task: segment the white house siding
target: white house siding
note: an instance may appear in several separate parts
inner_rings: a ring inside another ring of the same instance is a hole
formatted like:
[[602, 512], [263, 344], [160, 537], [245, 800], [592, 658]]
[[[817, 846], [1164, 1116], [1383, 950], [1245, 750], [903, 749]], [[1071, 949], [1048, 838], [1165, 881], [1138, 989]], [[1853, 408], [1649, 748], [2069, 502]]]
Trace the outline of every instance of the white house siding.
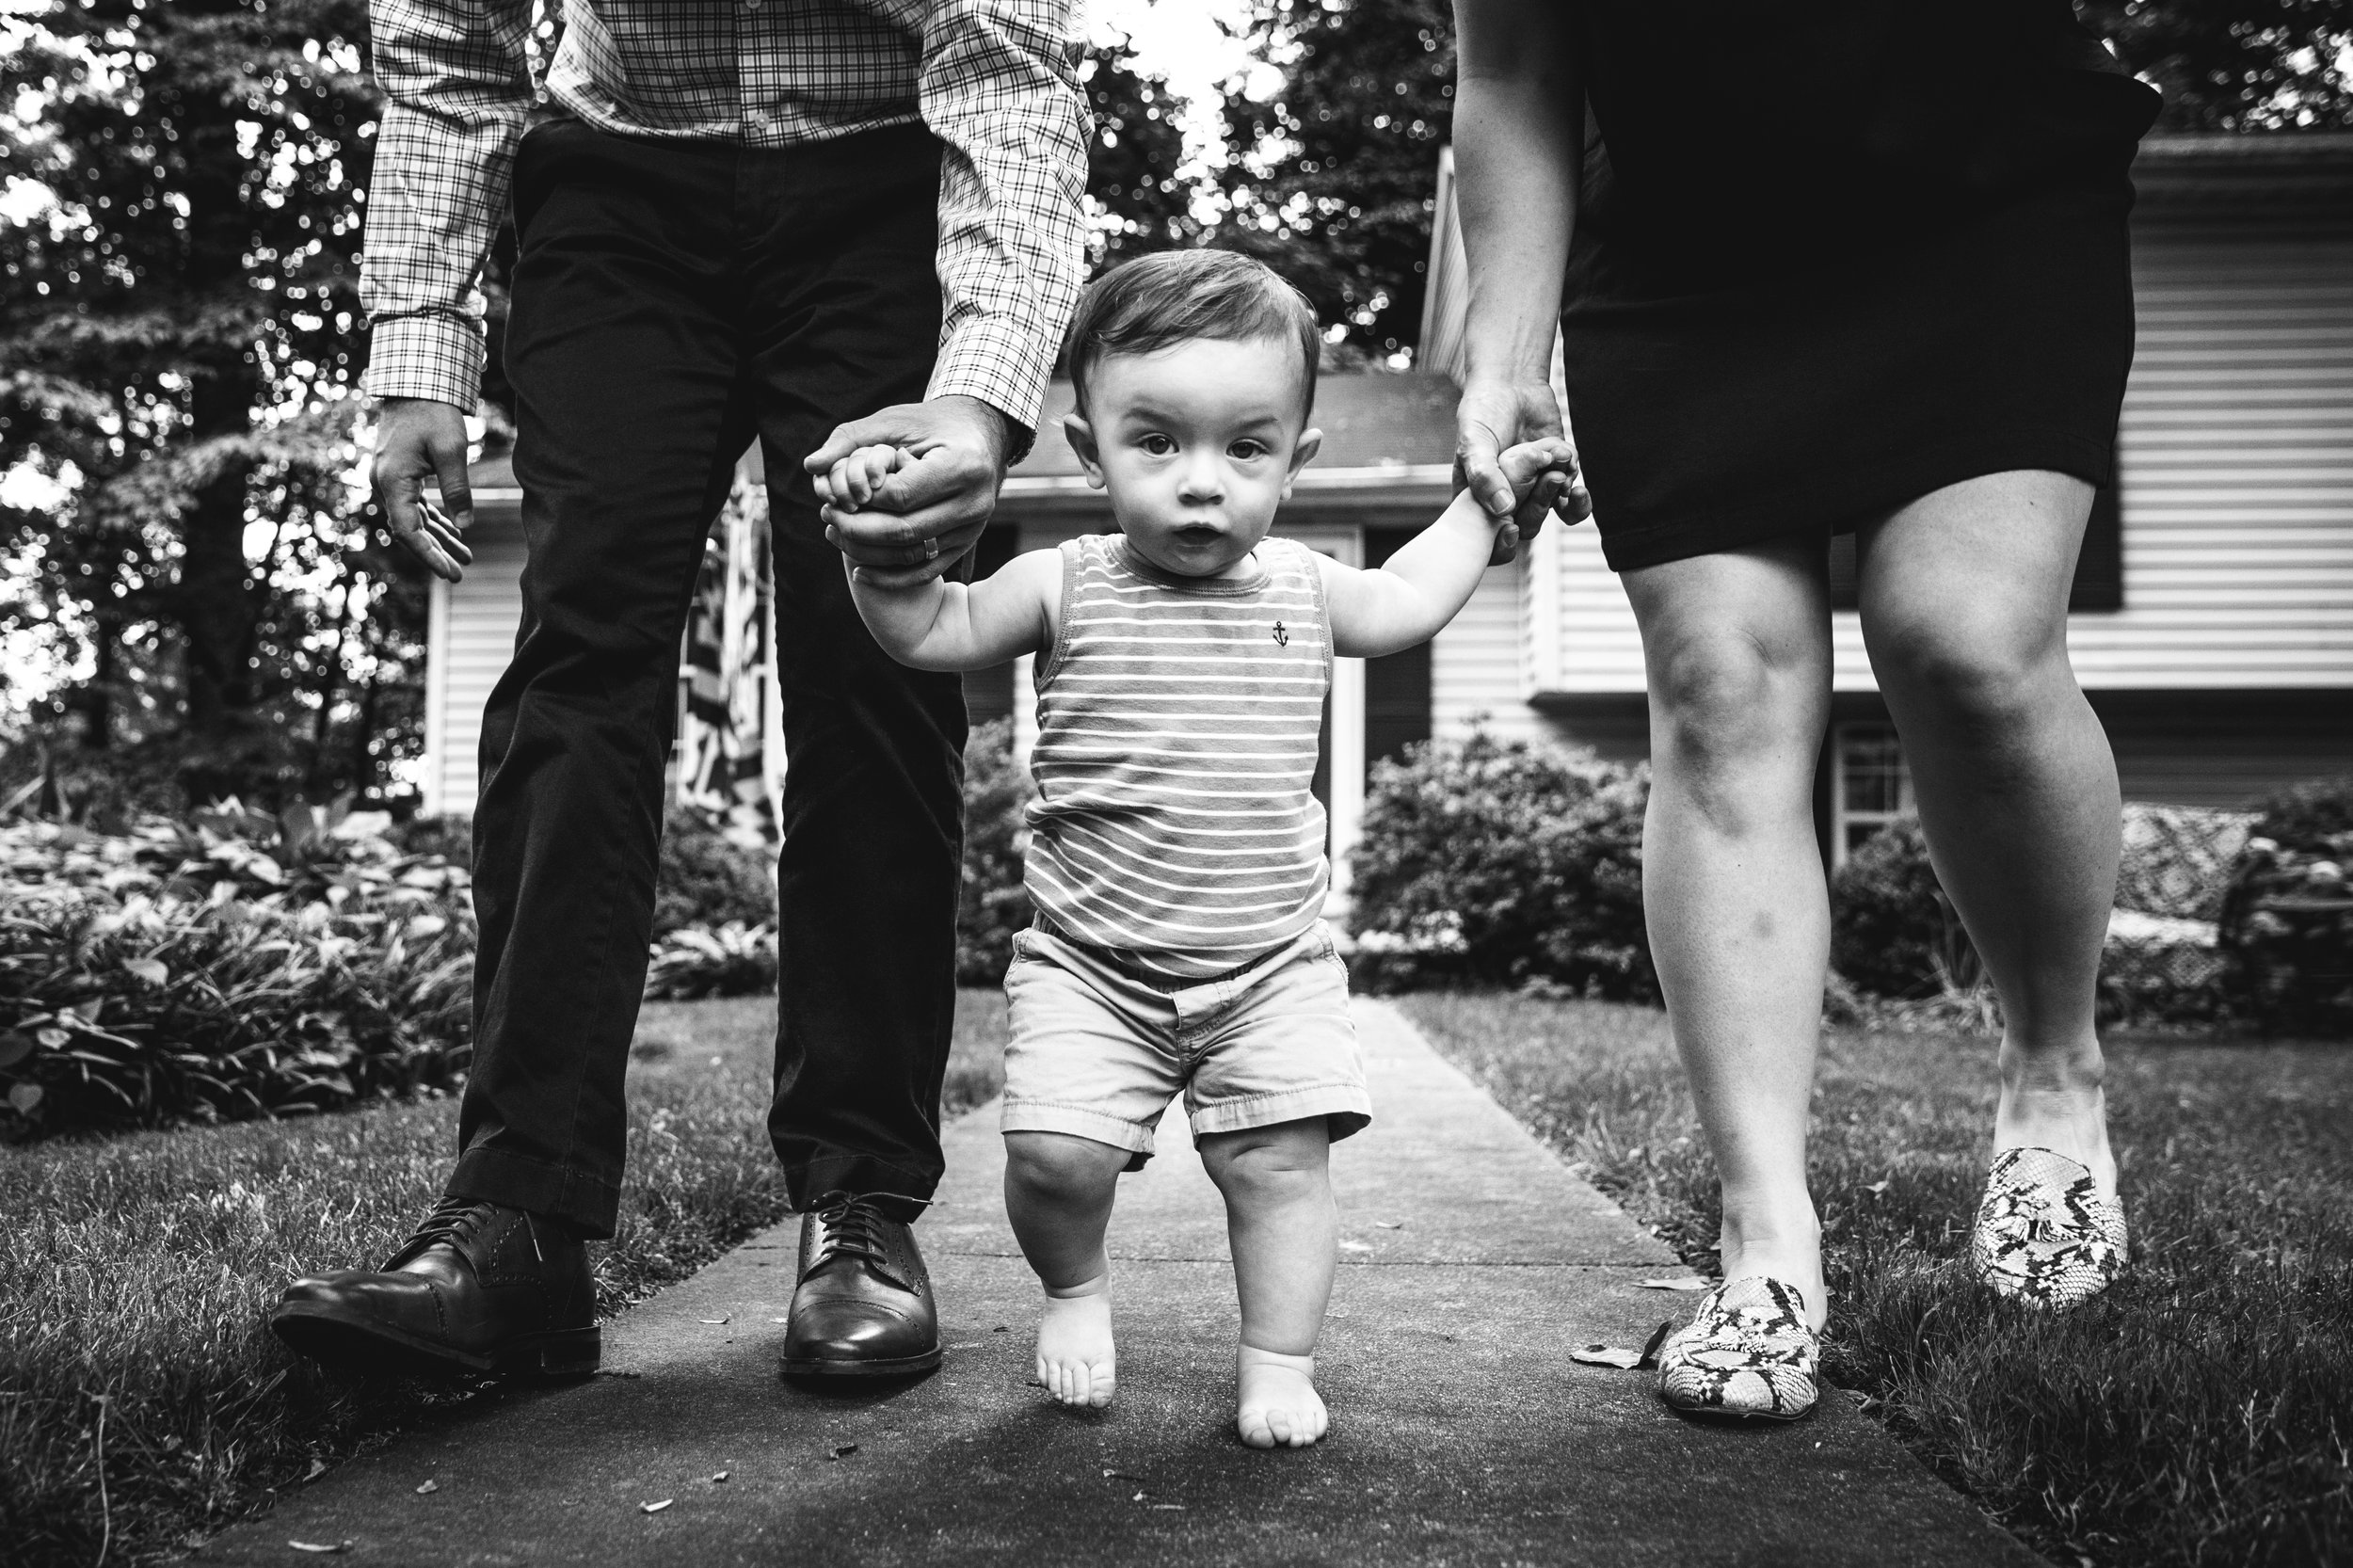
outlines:
[[524, 557], [518, 500], [476, 493], [476, 520], [467, 538], [475, 554], [461, 585], [434, 584], [433, 645], [428, 663], [428, 743], [423, 804], [426, 812], [472, 813], [478, 792], [478, 748], [483, 714], [490, 691], [511, 659], [520, 616], [520, 578]]

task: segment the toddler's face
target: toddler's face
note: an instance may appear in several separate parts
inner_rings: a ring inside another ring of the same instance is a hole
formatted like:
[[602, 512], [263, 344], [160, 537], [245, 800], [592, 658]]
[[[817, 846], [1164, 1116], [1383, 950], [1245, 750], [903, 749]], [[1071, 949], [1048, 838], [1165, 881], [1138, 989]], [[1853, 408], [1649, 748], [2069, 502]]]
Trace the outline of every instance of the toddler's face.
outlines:
[[1197, 340], [1143, 355], [1107, 356], [1093, 368], [1086, 418], [1072, 414], [1064, 426], [1093, 485], [1107, 490], [1115, 520], [1134, 547], [1153, 565], [1176, 575], [1208, 578], [1237, 574], [1270, 528], [1276, 509], [1321, 440], [1305, 429], [1298, 350], [1294, 343], [1263, 338], [1243, 342]]

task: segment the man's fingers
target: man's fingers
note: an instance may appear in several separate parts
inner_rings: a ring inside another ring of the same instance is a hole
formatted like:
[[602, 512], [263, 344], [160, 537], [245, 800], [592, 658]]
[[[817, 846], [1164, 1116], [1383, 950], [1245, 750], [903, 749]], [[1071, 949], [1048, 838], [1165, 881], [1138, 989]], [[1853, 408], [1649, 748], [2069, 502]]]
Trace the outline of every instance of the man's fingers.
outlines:
[[454, 522], [429, 501], [420, 499], [419, 507], [424, 530], [446, 553], [461, 565], [471, 564], [474, 554], [460, 536]]
[[913, 518], [894, 518], [882, 511], [844, 511], [830, 505], [822, 515], [831, 530], [832, 544], [861, 565], [915, 565], [920, 560], [935, 560], [935, 545], [940, 555], [962, 555], [982, 535], [989, 518], [954, 518], [946, 506], [936, 506], [928, 521], [924, 512]]

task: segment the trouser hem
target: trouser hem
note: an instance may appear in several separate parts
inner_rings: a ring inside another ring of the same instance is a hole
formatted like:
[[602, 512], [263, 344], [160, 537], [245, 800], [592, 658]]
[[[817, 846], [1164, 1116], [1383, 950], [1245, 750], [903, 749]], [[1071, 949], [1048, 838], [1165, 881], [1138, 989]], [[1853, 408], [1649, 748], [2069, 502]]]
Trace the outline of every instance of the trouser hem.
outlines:
[[463, 1153], [444, 1188], [447, 1197], [499, 1203], [564, 1223], [590, 1240], [607, 1240], [615, 1233], [619, 1205], [620, 1186], [585, 1171], [495, 1148], [478, 1148]]
[[937, 1172], [922, 1172], [866, 1154], [840, 1154], [820, 1157], [804, 1163], [783, 1165], [789, 1199], [793, 1212], [806, 1213], [822, 1207], [824, 1199], [838, 1192], [869, 1199], [890, 1219], [912, 1224], [927, 1209], [940, 1177]]

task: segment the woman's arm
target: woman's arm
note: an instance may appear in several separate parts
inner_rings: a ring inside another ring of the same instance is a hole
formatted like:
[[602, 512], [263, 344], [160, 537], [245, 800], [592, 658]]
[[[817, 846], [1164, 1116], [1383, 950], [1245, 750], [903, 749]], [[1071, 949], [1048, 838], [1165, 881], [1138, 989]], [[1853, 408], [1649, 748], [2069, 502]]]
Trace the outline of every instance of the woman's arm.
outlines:
[[[1320, 556], [1334, 653], [1345, 657], [1380, 657], [1425, 642], [1445, 627], [1468, 601], [1488, 565], [1498, 522], [1466, 492], [1458, 494], [1440, 518], [1375, 569], [1360, 570]], [[1532, 500], [1557, 482], [1557, 467], [1574, 458], [1565, 441], [1555, 438], [1508, 449], [1498, 462], [1513, 495]]]
[[[1502, 451], [1517, 442], [1563, 434], [1550, 382], [1550, 362], [1581, 171], [1584, 122], [1583, 82], [1573, 50], [1572, 26], [1563, 0], [1456, 0], [1458, 83], [1455, 115], [1456, 192], [1469, 270], [1465, 388], [1458, 411], [1458, 476], [1493, 517], [1509, 517], [1513, 509], [1513, 488], [1497, 461]], [[1561, 498], [1561, 514], [1574, 520], [1591, 513], [1580, 483]]]
[[988, 668], [1051, 645], [1063, 583], [1060, 552], [1045, 550], [1025, 552], [982, 582], [970, 584], [935, 580], [904, 587], [884, 586], [861, 576], [860, 568], [845, 559], [852, 595], [860, 616], [884, 650], [899, 663], [918, 669], [962, 672]]

